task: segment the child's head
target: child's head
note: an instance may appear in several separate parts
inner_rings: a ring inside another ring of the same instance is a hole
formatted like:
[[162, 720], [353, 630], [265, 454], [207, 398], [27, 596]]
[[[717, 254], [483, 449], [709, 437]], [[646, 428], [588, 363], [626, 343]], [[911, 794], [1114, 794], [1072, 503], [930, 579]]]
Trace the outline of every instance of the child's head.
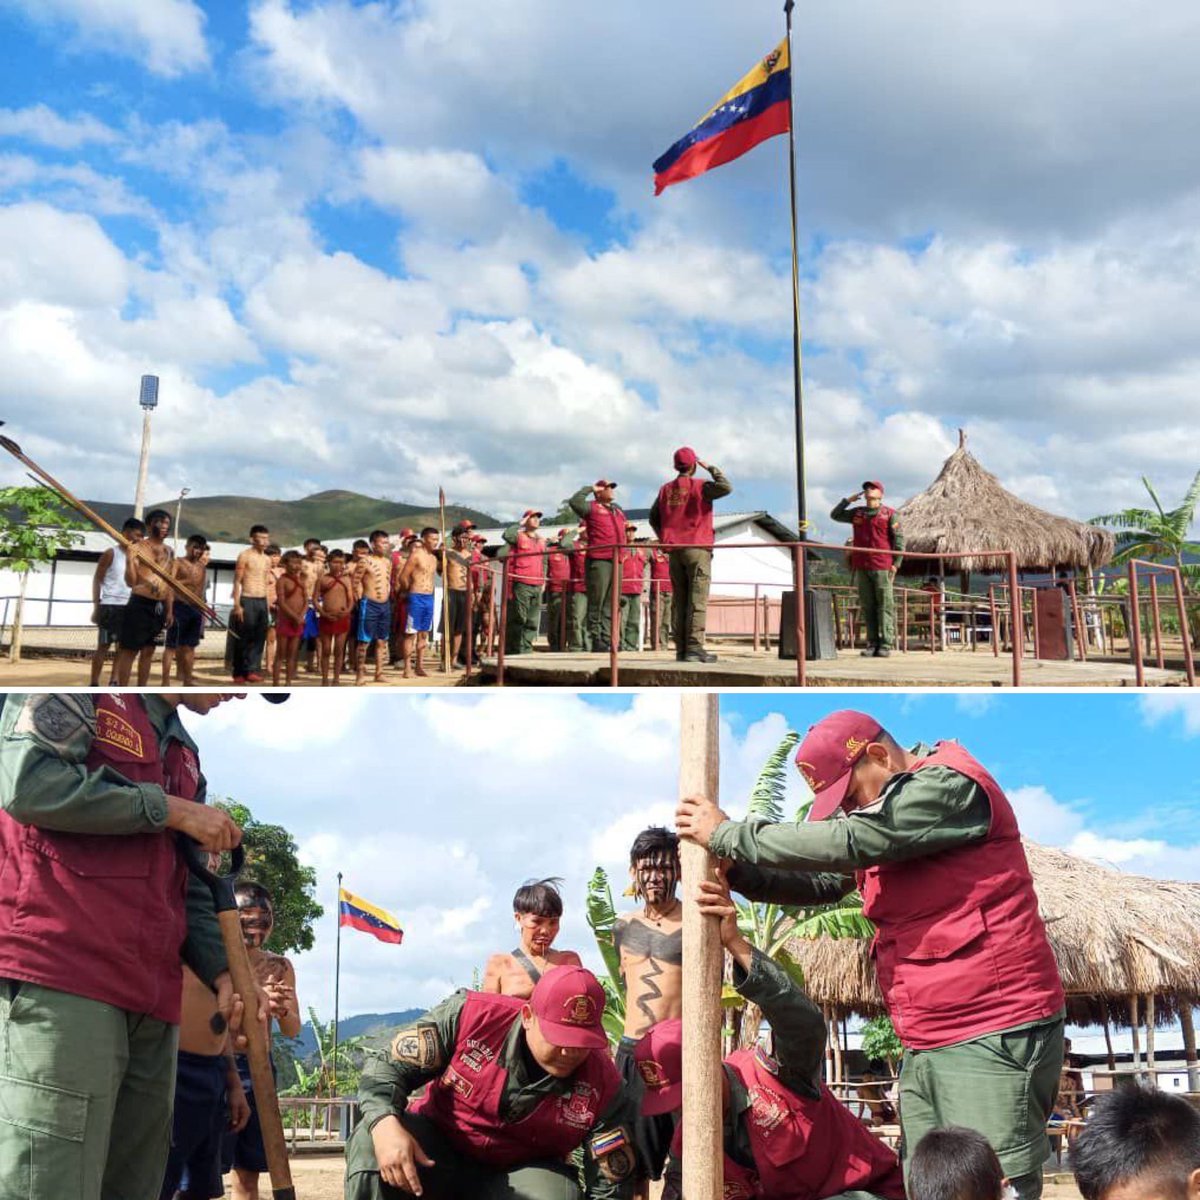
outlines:
[[335, 549], [329, 554], [328, 563], [329, 570], [332, 575], [337, 576], [343, 573], [345, 567], [346, 557], [345, 552], [339, 549]]
[[273, 927], [274, 917], [271, 893], [265, 886], [253, 881], [240, 881], [235, 886], [235, 895], [244, 941], [250, 947], [261, 948], [269, 937]]
[[354, 541], [352, 548], [352, 555], [355, 559], [359, 559], [369, 553], [370, 547], [367, 541], [363, 539], [358, 539]]
[[287, 574], [294, 576], [300, 574], [304, 561], [303, 557], [297, 550], [290, 550], [282, 555], [282, 564]]
[[975, 1130], [959, 1127], [949, 1127], [928, 1132], [917, 1145], [910, 1160], [906, 1190], [910, 1200], [1001, 1200], [1005, 1189], [1004, 1173], [997, 1155], [986, 1138]]
[[272, 561], [272, 566], [278, 566], [282, 553], [281, 548], [276, 544], [272, 543], [267, 546], [265, 552]]
[[1083, 1129], [1072, 1144], [1071, 1157], [1077, 1185], [1084, 1200], [1196, 1200], [1200, 1195], [1200, 1114], [1184, 1098], [1153, 1089], [1130, 1085], [1098, 1098]]
[[545, 954], [550, 948], [558, 932], [563, 908], [558, 886], [561, 881], [555, 877], [537, 881], [528, 881], [518, 888], [513, 899], [514, 916], [524, 939], [536, 953]]

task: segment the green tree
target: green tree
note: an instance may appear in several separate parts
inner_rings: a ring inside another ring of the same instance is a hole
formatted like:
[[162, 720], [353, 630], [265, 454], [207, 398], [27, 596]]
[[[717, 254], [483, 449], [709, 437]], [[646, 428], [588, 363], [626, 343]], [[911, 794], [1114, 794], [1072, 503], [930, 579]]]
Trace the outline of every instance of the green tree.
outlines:
[[354, 1095], [358, 1089], [365, 1056], [365, 1035], [339, 1039], [334, 1053], [332, 1021], [321, 1023], [313, 1007], [308, 1007], [309, 1020], [317, 1046], [316, 1052], [303, 1062], [294, 1056], [292, 1060], [296, 1082], [284, 1091], [285, 1095], [322, 1098], [335, 1096], [334, 1081], [336, 1075], [336, 1094], [341, 1096]]
[[257, 821], [248, 806], [229, 799], [216, 801], [242, 829], [246, 861], [241, 877], [260, 883], [272, 893], [275, 921], [270, 948], [281, 954], [312, 949], [314, 941], [313, 923], [324, 914], [324, 908], [312, 898], [316, 883], [316, 871], [298, 862], [296, 841], [284, 827]]
[[886, 1061], [890, 1073], [894, 1074], [896, 1067], [903, 1053], [903, 1047], [888, 1016], [883, 1015], [867, 1020], [862, 1027], [862, 1051], [869, 1061], [879, 1060]]
[[82, 539], [78, 531], [84, 527], [62, 508], [62, 503], [50, 489], [40, 486], [0, 488], [0, 565], [16, 572], [19, 578], [19, 589], [10, 644], [10, 661], [20, 662], [24, 601], [30, 572], [45, 564], [53, 562], [59, 551], [77, 545]]
[[[1116, 552], [1113, 565], [1122, 565], [1133, 559], [1170, 563], [1180, 571], [1185, 594], [1194, 595], [1200, 582], [1200, 563], [1187, 563], [1184, 555], [1200, 556], [1200, 542], [1188, 540], [1188, 532], [1195, 519], [1197, 506], [1200, 502], [1200, 469], [1181, 501], [1175, 508], [1166, 511], [1149, 479], [1143, 476], [1142, 481], [1154, 505], [1153, 509], [1132, 507], [1119, 512], [1090, 518], [1089, 524], [1111, 528], [1116, 535]], [[1195, 641], [1198, 620], [1197, 615], [1193, 613], [1189, 619]]]

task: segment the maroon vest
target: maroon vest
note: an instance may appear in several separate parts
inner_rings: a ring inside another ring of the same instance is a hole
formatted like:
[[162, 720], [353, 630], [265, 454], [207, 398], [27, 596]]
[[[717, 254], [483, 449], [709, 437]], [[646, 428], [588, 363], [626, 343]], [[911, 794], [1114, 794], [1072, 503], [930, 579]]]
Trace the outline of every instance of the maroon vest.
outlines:
[[571, 1078], [571, 1089], [564, 1094], [545, 1097], [523, 1120], [507, 1125], [500, 1116], [500, 1104], [507, 1073], [502, 1057], [506, 1040], [525, 1002], [516, 997], [470, 992], [461, 1013], [454, 1050], [443, 1073], [431, 1082], [424, 1097], [411, 1104], [411, 1112], [424, 1114], [438, 1126], [455, 1150], [490, 1166], [507, 1169], [539, 1158], [565, 1158], [582, 1143], [620, 1088], [620, 1076], [603, 1050], [592, 1051]]
[[569, 553], [558, 547], [552, 547], [548, 556], [547, 563], [548, 591], [552, 593], [560, 593], [567, 590], [567, 585], [571, 577], [571, 565]]
[[651, 576], [652, 586], [664, 594], [673, 593], [673, 586], [671, 580], [669, 558], [665, 553], [658, 549], [651, 549]]
[[538, 586], [544, 584], [545, 574], [545, 540], [539, 536], [520, 530], [517, 534], [516, 545], [512, 548], [509, 578], [514, 582]]
[[625, 516], [622, 510], [614, 504], [608, 507], [592, 499], [588, 506], [588, 512], [584, 520], [588, 545], [587, 558], [607, 560], [613, 557], [613, 546], [622, 546], [626, 543], [625, 532]]
[[703, 496], [704, 482], [694, 476], [681, 476], [662, 485], [658, 494], [658, 511], [661, 543], [668, 545], [692, 545], [712, 546], [714, 538], [712, 502]]
[[[779, 1082], [776, 1063], [760, 1049], [736, 1051], [724, 1060], [745, 1086], [751, 1103], [743, 1117], [750, 1140], [755, 1167], [746, 1168], [724, 1154], [724, 1200], [750, 1200], [753, 1196], [779, 1200], [819, 1200], [849, 1191], [866, 1191], [889, 1200], [904, 1200], [903, 1176], [896, 1156], [822, 1084], [819, 1099], [799, 1095]], [[673, 1149], [680, 1154], [682, 1128], [676, 1131]]]
[[570, 551], [570, 592], [578, 594], [586, 593], [586, 551], [582, 549], [578, 549]]
[[646, 555], [646, 551], [642, 549], [626, 550], [623, 555], [621, 593], [625, 595], [639, 595], [643, 592]]
[[991, 822], [986, 839], [930, 856], [875, 866], [857, 873], [866, 914], [878, 927], [872, 946], [877, 974], [895, 1030], [905, 1046], [918, 1050], [944, 1046], [1052, 1016], [1064, 1007], [1065, 999], [1057, 965], [1048, 942], [1013, 810], [999, 786], [978, 761], [954, 742], [939, 742], [931, 755], [915, 763], [914, 771], [944, 765], [966, 776], [984, 789], [991, 807]]
[[[182, 978], [180, 955], [186, 932], [185, 896], [188, 875], [172, 834], [165, 832], [120, 835], [67, 833], [21, 824], [0, 813], [0, 976], [28, 981], [178, 1025], [180, 1017]], [[85, 765], [89, 774], [105, 770], [131, 783], [158, 785], [171, 795], [193, 799], [201, 778], [195, 751], [173, 738], [162, 748], [140, 696], [99, 694], [95, 695], [97, 731]]]
[[874, 514], [863, 506], [852, 510], [853, 545], [857, 549], [849, 554], [850, 569], [888, 570], [895, 560], [892, 554], [882, 554], [877, 551], [891, 549], [889, 521], [895, 510], [882, 505]]

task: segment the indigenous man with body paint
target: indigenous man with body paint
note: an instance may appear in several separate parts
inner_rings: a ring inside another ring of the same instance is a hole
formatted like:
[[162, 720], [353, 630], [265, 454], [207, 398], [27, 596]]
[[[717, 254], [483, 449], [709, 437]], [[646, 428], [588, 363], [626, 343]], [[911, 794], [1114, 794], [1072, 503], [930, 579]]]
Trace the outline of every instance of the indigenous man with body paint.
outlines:
[[546, 540], [537, 532], [543, 514], [536, 510], [526, 510], [521, 521], [503, 530], [503, 540], [510, 547], [508, 572], [509, 598], [505, 636], [505, 654], [510, 655], [531, 653], [539, 630], [542, 596], [546, 573]]
[[[464, 990], [453, 994], [395, 1037], [387, 1054], [367, 1062], [359, 1093], [361, 1119], [346, 1148], [346, 1200], [396, 1200], [413, 1195], [446, 1200], [629, 1200], [634, 1166], [626, 1096], [609, 1055], [603, 1026], [604, 990], [593, 974], [580, 966], [557, 966], [541, 976], [528, 999]], [[580, 1147], [583, 1151], [583, 1190], [569, 1156]], [[414, 1102], [409, 1099], [426, 1084], [425, 1095]]]
[[165, 541], [171, 527], [171, 516], [164, 510], [154, 510], [146, 517], [147, 537], [132, 545], [126, 557], [125, 578], [132, 592], [124, 612], [114, 673], [118, 686], [129, 686], [134, 660], [137, 664], [136, 686], [143, 689], [148, 685], [155, 648], [173, 618], [174, 590], [145, 564], [150, 561], [161, 570], [169, 573], [174, 553]]
[[[90, 685], [93, 689], [99, 686], [103, 665], [110, 647], [117, 654], [125, 608], [131, 594], [131, 589], [125, 578], [126, 552], [122, 545], [115, 545], [101, 554], [94, 573], [92, 589], [93, 607], [91, 622], [98, 628], [97, 645], [91, 661]], [[136, 543], [146, 535], [146, 525], [138, 518], [130, 517], [123, 523], [121, 532], [128, 542]], [[110, 683], [116, 685], [115, 664]]]
[[374, 683], [384, 683], [384, 657], [391, 631], [391, 595], [392, 567], [390, 539], [385, 530], [374, 530], [370, 537], [370, 554], [359, 559], [355, 569], [354, 581], [358, 602], [356, 686], [365, 684], [366, 663], [369, 650], [374, 647]]
[[[750, 945], [738, 928], [736, 908], [723, 878], [718, 881], [701, 880], [697, 904], [702, 912], [719, 920], [721, 941], [732, 960], [732, 984], [742, 997], [759, 1006], [771, 1029], [771, 1053], [759, 1046], [736, 1050], [724, 1059], [722, 1080], [724, 1196], [737, 1200], [905, 1200], [904, 1179], [897, 1157], [823, 1084], [827, 1027], [823, 1012], [776, 962]], [[683, 1021], [673, 1020], [654, 1025], [638, 1044], [635, 1055], [645, 1089], [641, 1113], [648, 1116], [681, 1111]], [[673, 1140], [662, 1200], [681, 1199], [682, 1129]]]
[[[288, 958], [264, 949], [272, 931], [274, 921], [272, 897], [262, 884], [247, 880], [238, 882], [235, 891], [243, 937], [257, 982], [268, 999], [270, 1018], [285, 1038], [296, 1038], [301, 1030], [300, 1010], [296, 994], [294, 969]], [[269, 1170], [248, 1058], [244, 1055], [237, 1055], [236, 1067], [250, 1107], [250, 1118], [242, 1129], [231, 1132], [224, 1146], [225, 1168], [233, 1170], [232, 1200], [259, 1200], [259, 1174]]]
[[625, 544], [625, 513], [615, 504], [614, 493], [618, 483], [601, 478], [595, 484], [583, 487], [568, 500], [569, 506], [582, 520], [586, 535], [587, 650], [608, 653], [611, 649], [611, 588], [619, 549]]
[[[195, 687], [194, 668], [195, 650], [203, 638], [205, 614], [179, 596], [173, 604], [173, 619], [168, 627], [162, 663], [162, 687], [169, 688], [171, 683], [173, 659], [177, 661], [181, 681], [184, 687]], [[171, 575], [198, 597], [204, 597], [207, 589], [207, 569], [209, 558], [209, 545], [202, 535], [193, 534], [187, 539], [184, 556], [173, 561], [171, 568]]]
[[431, 526], [422, 530], [420, 538], [413, 546], [408, 559], [399, 577], [399, 585], [407, 594], [408, 617], [403, 648], [403, 677], [410, 678], [410, 662], [415, 658], [415, 674], [421, 678], [427, 675], [423, 663], [423, 657], [428, 638], [432, 636], [435, 600], [435, 579], [439, 563], [437, 552], [440, 541], [439, 531]]
[[[853, 533], [849, 564], [855, 580], [867, 630], [868, 645], [862, 656], [888, 657], [895, 644], [895, 609], [893, 583], [900, 564], [905, 542], [895, 510], [882, 504], [883, 486], [879, 481], [864, 481], [861, 491], [840, 501], [831, 512], [831, 519], [852, 525]], [[850, 507], [860, 497], [866, 503], [862, 506]]]
[[[700, 460], [692, 447], [681, 447], [675, 452], [673, 462], [677, 476], [662, 486], [651, 508], [649, 520], [661, 543], [668, 549], [673, 598], [674, 628], [677, 660], [708, 663], [716, 661], [716, 657], [705, 649], [706, 622], [714, 537], [713, 501], [732, 493], [732, 486], [718, 467]], [[704, 468], [712, 477], [707, 481], [696, 478], [697, 467]]]
[[[682, 904], [676, 893], [680, 877], [679, 842], [672, 830], [650, 826], [636, 837], [630, 850], [630, 873], [634, 895], [642, 902], [641, 910], [618, 917], [612, 939], [618, 952], [625, 989], [625, 1028], [614, 1059], [634, 1102], [639, 1103], [641, 1078], [635, 1060], [636, 1045], [653, 1025], [682, 1016]], [[647, 1180], [661, 1177], [676, 1122], [669, 1114], [635, 1118], [634, 1128], [639, 1160], [639, 1195], [648, 1194]]]
[[813, 725], [798, 749], [796, 762], [815, 798], [805, 825], [782, 825], [759, 820], [733, 821], [704, 796], [679, 801], [679, 833], [734, 864], [727, 875], [732, 886], [751, 899], [803, 905], [833, 901], [859, 888], [865, 913], [877, 926], [871, 952], [893, 1025], [905, 1048], [899, 1086], [904, 1158], [928, 1130], [954, 1124], [975, 1128], [990, 1140], [1021, 1200], [1034, 1200], [1042, 1194], [1042, 1164], [1050, 1151], [1045, 1127], [1054, 1103], [1063, 1055], [1064, 995], [1055, 959], [1049, 947], [1011, 802], [984, 767], [953, 740], [905, 750], [872, 716], [841, 710]]
[[262, 682], [261, 667], [269, 620], [269, 602], [271, 561], [266, 551], [270, 543], [270, 533], [265, 525], [258, 524], [251, 527], [249, 534], [250, 546], [240, 553], [235, 564], [232, 598], [231, 625], [237, 636], [233, 644], [233, 679], [235, 683]]
[[527, 999], [542, 976], [551, 968], [564, 965], [581, 966], [581, 960], [574, 951], [551, 949], [559, 930], [563, 908], [557, 877], [538, 881], [527, 881], [518, 888], [513, 900], [514, 919], [518, 928], [519, 946], [511, 952], [493, 954], [487, 962], [482, 988], [484, 992], [512, 995]]
[[5, 1049], [0, 1066], [0, 1195], [32, 1200], [153, 1200], [160, 1192], [170, 1139], [184, 963], [215, 993], [217, 1010], [233, 1029], [240, 1025], [242, 1000], [235, 998], [209, 889], [188, 872], [175, 835], [190, 837], [207, 850], [223, 853], [241, 842], [241, 831], [225, 812], [205, 805], [206, 787], [195, 745], [176, 712], [181, 706], [201, 716], [232, 696], [194, 693], [10, 694], [0, 719], [0, 1045]]
[[[471, 531], [475, 523], [465, 519], [453, 526], [451, 546], [445, 553], [445, 577], [443, 581], [443, 597], [442, 624], [443, 636], [451, 639], [450, 660], [459, 665], [465, 665], [465, 638], [467, 623], [468, 583], [473, 548]], [[439, 556], [438, 571], [442, 571], [442, 561]]]

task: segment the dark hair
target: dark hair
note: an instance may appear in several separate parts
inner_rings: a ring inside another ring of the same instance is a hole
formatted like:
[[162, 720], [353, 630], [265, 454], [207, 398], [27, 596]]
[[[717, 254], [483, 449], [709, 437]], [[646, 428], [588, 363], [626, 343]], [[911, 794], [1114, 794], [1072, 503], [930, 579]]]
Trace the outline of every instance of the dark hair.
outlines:
[[256, 524], [251, 526], [249, 533], [250, 538], [262, 533], [269, 533], [268, 528], [264, 525], [260, 524]]
[[385, 530], [377, 529], [372, 531], [369, 537], [370, 542], [374, 542], [378, 538], [382, 537], [390, 540], [390, 536]]
[[1003, 1190], [1004, 1171], [995, 1152], [985, 1136], [973, 1129], [951, 1126], [928, 1132], [917, 1145], [909, 1162], [906, 1192], [911, 1200], [1000, 1200]]
[[652, 826], [638, 834], [630, 848], [630, 862], [633, 866], [640, 860], [661, 852], [677, 854], [679, 849], [679, 840], [676, 833], [664, 827]]
[[369, 543], [363, 539], [356, 539], [353, 544], [353, 549], [363, 548], [366, 549], [370, 549]]
[[248, 907], [269, 907], [273, 909], [273, 899], [270, 891], [263, 884], [250, 880], [244, 880], [236, 883], [234, 889], [236, 899], [246, 901]]
[[128, 533], [134, 531], [142, 533], [146, 533], [146, 525], [142, 520], [136, 517], [129, 517], [124, 522], [122, 528], [122, 532]]
[[517, 889], [513, 899], [513, 909], [515, 913], [527, 913], [545, 917], [562, 917], [563, 906], [559, 888], [562, 880], [556, 876], [536, 881], [528, 880]]
[[278, 555], [282, 553], [281, 548], [277, 544], [271, 543], [266, 548], [265, 553], [269, 555]]
[[439, 530], [434, 527], [424, 527], [421, 532], [421, 538], [423, 538], [429, 534], [439, 534]]
[[285, 563], [293, 561], [300, 561], [303, 557], [299, 551], [294, 549], [290, 549], [282, 555], [282, 561]]
[[1071, 1158], [1077, 1185], [1085, 1200], [1102, 1200], [1111, 1190], [1140, 1177], [1157, 1182], [1156, 1193], [1163, 1197], [1186, 1197], [1189, 1174], [1200, 1168], [1200, 1115], [1184, 1098], [1137, 1085], [1119, 1088], [1097, 1100], [1084, 1127], [1072, 1145]]
[[329, 553], [328, 557], [330, 562], [337, 560], [345, 560], [346, 556], [345, 552], [340, 549], [335, 549]]
[[320, 546], [320, 539], [313, 537], [311, 537], [304, 540], [303, 546], [306, 550], [311, 546]]
[[208, 543], [202, 535], [194, 534], [189, 536], [186, 543], [186, 547], [189, 548], [196, 546], [206, 549], [208, 548]]
[[162, 509], [155, 509], [146, 515], [145, 520], [147, 525], [157, 519], [164, 518], [169, 522], [172, 520], [170, 513]]

